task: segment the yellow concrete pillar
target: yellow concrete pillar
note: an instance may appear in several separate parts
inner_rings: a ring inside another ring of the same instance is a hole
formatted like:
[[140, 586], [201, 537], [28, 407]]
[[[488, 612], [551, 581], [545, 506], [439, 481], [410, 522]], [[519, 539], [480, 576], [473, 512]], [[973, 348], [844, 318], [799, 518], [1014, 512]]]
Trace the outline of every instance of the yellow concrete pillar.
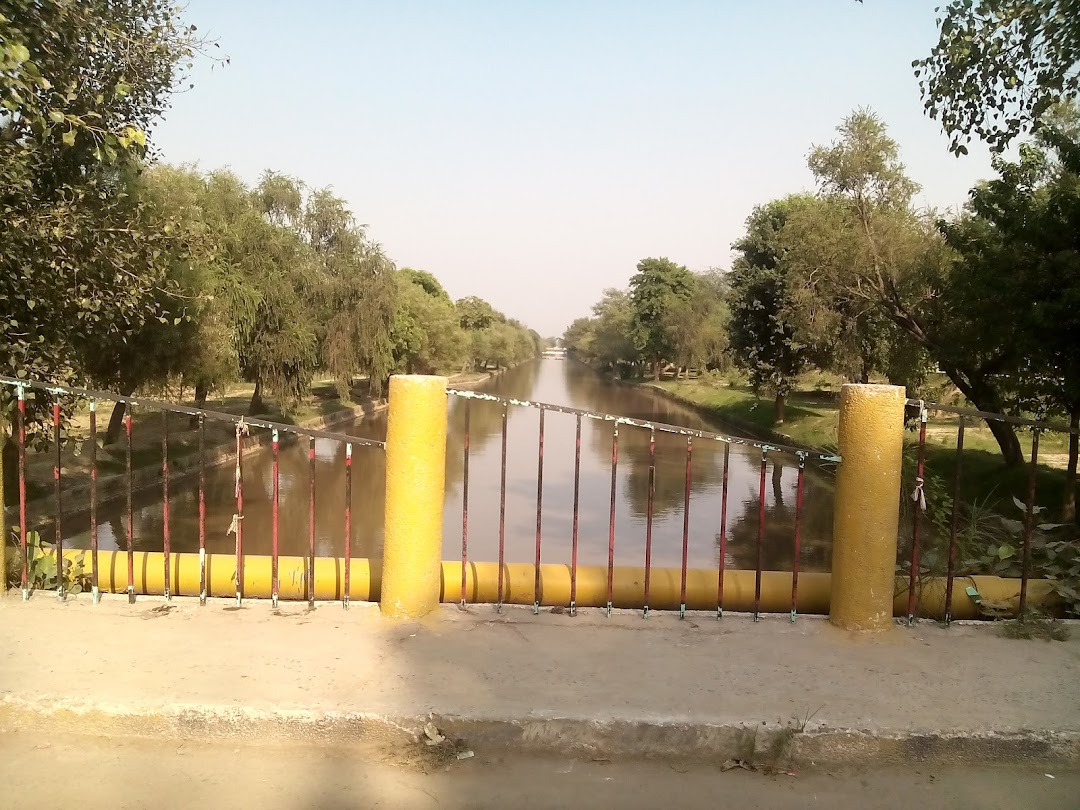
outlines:
[[832, 623], [842, 628], [856, 630], [883, 630], [892, 627], [904, 424], [905, 389], [901, 386], [848, 384], [843, 386], [840, 399], [839, 450], [842, 460], [838, 471], [835, 495], [830, 617]]
[[447, 378], [434, 376], [400, 375], [390, 378], [386, 452], [385, 530], [380, 608], [385, 616], [418, 619], [439, 605], [441, 592], [441, 564], [447, 418]]

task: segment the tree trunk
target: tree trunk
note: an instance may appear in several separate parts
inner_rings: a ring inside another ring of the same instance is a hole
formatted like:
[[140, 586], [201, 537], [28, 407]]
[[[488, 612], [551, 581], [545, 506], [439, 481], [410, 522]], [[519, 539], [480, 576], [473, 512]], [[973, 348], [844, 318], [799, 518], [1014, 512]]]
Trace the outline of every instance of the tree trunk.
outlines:
[[774, 461], [772, 468], [772, 475], [771, 477], [774, 500], [777, 507], [783, 507], [782, 475], [783, 467]]
[[660, 381], [660, 362], [659, 358], [654, 358], [652, 362], [652, 375], [654, 383]]
[[[1069, 443], [1068, 462], [1066, 472], [1062, 511], [1062, 522], [1071, 522], [1076, 520], [1076, 484], [1078, 460], [1080, 453], [1080, 436], [1074, 432], [1069, 436]], [[1080, 428], [1080, 407], [1074, 407], [1070, 414], [1070, 426], [1075, 432]]]
[[[942, 370], [972, 404], [976, 409], [989, 412], [1001, 413], [1004, 409], [997, 394], [987, 383], [978, 381], [970, 384], [957, 366], [942, 364]], [[1007, 466], [1019, 466], [1024, 464], [1024, 455], [1014, 428], [1012, 425], [996, 420], [986, 420], [987, 425], [998, 444], [1004, 461]]]
[[[1024, 464], [1024, 454], [1013, 426], [997, 420], [986, 420], [988, 426], [998, 444], [1005, 462], [1007, 466], [1020, 466]], [[982, 410], [986, 409], [976, 403], [976, 407]]]
[[[194, 407], [198, 409], [204, 410], [208, 396], [208, 386], [204, 383], [196, 383], [195, 388]], [[197, 427], [199, 423], [199, 416], [192, 416], [189, 421], [189, 427], [193, 429]]]
[[774, 400], [774, 424], [778, 425], [783, 424], [785, 420], [786, 400], [786, 395], [778, 391]]
[[869, 368], [865, 361], [862, 365], [860, 380], [861, 384], [869, 384], [870, 380]]
[[16, 504], [18, 500], [18, 446], [14, 436], [14, 423], [12, 426], [13, 436], [0, 435], [3, 473], [3, 483], [4, 503], [0, 505], [1, 510], [5, 504]]
[[114, 406], [110, 417], [103, 442], [104, 446], [115, 444], [119, 439], [123, 426], [126, 409], [126, 403], [121, 401], [117, 401]]
[[262, 384], [261, 380], [257, 380], [255, 386], [249, 406], [249, 415], [255, 415], [263, 412], [264, 408], [264, 403], [262, 395]]

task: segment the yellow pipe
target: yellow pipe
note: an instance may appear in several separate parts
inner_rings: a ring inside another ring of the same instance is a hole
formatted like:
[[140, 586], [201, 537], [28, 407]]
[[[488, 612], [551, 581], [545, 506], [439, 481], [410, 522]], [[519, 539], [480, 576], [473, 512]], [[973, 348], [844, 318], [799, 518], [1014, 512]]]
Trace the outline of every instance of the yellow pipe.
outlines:
[[836, 477], [832, 566], [834, 572], [830, 619], [837, 626], [852, 630], [881, 631], [892, 626], [893, 611], [891, 605], [894, 589], [904, 425], [905, 389], [900, 386], [847, 384], [841, 390], [838, 441], [841, 460]]
[[386, 450], [386, 485], [383, 556], [384, 584], [380, 599], [380, 607], [385, 616], [419, 619], [439, 604], [445, 468], [447, 417], [447, 378], [434, 376], [398, 375], [390, 379]]
[[[978, 619], [977, 608], [963, 590], [973, 584], [984, 601], [1010, 605], [1015, 612], [1019, 594], [1019, 580], [990, 576], [958, 578], [952, 616], [957, 619]], [[350, 600], [374, 602], [380, 599], [383, 580], [380, 562], [356, 557], [351, 563]], [[826, 573], [800, 573], [798, 612], [827, 615], [830, 607], [831, 575]], [[472, 603], [496, 603], [497, 597], [498, 563], [476, 562], [467, 566], [467, 598]], [[534, 570], [531, 563], [511, 563], [504, 565], [504, 601], [508, 604], [533, 605]], [[631, 567], [615, 567], [613, 581], [613, 604], [621, 608], [641, 608], [644, 596], [643, 569]], [[577, 605], [581, 607], [605, 607], [607, 602], [607, 568], [598, 566], [583, 566], [578, 568]], [[725, 571], [725, 611], [745, 612], [753, 611], [755, 572], [745, 570]], [[135, 593], [162, 594], [164, 583], [164, 558], [161, 552], [135, 552]], [[171, 593], [178, 596], [199, 595], [199, 554], [174, 552], [171, 556]], [[315, 598], [320, 601], [341, 600], [343, 588], [344, 560], [318, 557], [315, 562]], [[786, 613], [790, 610], [791, 572], [764, 571], [762, 575], [762, 612]], [[652, 571], [650, 608], [673, 610], [679, 609], [680, 569], [657, 568]], [[234, 595], [235, 557], [230, 554], [206, 555], [208, 595], [228, 598]], [[716, 610], [716, 570], [688, 570], [687, 575], [687, 606], [694, 610]], [[567, 565], [541, 565], [541, 605], [569, 605], [570, 571]], [[269, 598], [271, 591], [271, 557], [251, 554], [244, 559], [244, 594], [250, 598]], [[280, 600], [304, 600], [306, 557], [282, 556], [279, 561]], [[99, 552], [100, 584], [103, 592], [124, 593], [127, 587], [127, 554], [122, 551]], [[944, 579], [930, 579], [918, 591], [919, 615], [926, 617], [944, 617]], [[440, 600], [451, 604], [460, 600], [460, 561], [441, 562]], [[1030, 604], [1054, 609], [1059, 603], [1048, 580], [1029, 580]], [[895, 616], [906, 615], [906, 577], [897, 577], [894, 582], [892, 611]], [[89, 575], [90, 557], [87, 550], [65, 550], [65, 559], [80, 560]]]

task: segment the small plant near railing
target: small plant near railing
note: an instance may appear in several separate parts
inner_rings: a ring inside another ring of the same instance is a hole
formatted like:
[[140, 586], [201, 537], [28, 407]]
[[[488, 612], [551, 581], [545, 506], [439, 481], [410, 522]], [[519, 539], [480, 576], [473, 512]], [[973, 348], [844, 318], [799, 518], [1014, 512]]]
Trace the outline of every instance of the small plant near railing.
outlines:
[[[74, 559], [64, 559], [62, 564], [58, 568], [56, 551], [53, 544], [43, 540], [37, 531], [27, 531], [27, 583], [30, 590], [56, 590], [62, 576], [64, 592], [70, 595], [76, 595], [90, 589], [92, 584], [82, 554]], [[16, 534], [16, 545], [8, 557], [9, 564], [6, 574], [6, 581], [9, 588], [21, 588], [22, 550]]]
[[[985, 574], [1018, 579], [1022, 575], [1026, 504], [1014, 497], [1010, 500], [1017, 511], [1012, 516], [1001, 514], [992, 493], [971, 503], [961, 502], [957, 510], [956, 549], [956, 577]], [[1080, 617], [1080, 538], [1075, 524], [1045, 522], [1046, 507], [1036, 505], [1033, 510], [1035, 523], [1031, 535], [1030, 577], [1050, 580], [1054, 592], [1062, 601], [1067, 617]], [[924, 474], [923, 491], [926, 503], [920, 553], [918, 580], [946, 576], [953, 517], [953, 500], [950, 489], [941, 477], [928, 470]], [[989, 618], [999, 618], [1011, 612], [1011, 606], [982, 602], [979, 609]], [[1020, 637], [1056, 637], [1069, 631], [1058, 622], [1058, 628]], [[904, 526], [910, 526], [915, 506], [913, 499], [905, 498]], [[1030, 609], [1021, 623], [1038, 623], [1041, 617]], [[910, 571], [910, 562], [898, 565], [899, 572], [906, 574]]]

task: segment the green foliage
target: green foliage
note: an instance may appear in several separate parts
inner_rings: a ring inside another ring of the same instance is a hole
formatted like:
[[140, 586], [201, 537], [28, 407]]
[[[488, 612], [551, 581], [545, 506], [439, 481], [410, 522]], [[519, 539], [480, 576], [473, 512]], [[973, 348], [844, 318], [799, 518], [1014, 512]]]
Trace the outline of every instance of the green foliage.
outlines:
[[476, 368], [482, 369], [490, 365], [504, 367], [540, 355], [542, 340], [538, 334], [529, 330], [516, 320], [510, 319], [482, 299], [474, 296], [459, 300], [455, 306], [460, 327], [466, 331], [467, 350]]
[[460, 326], [460, 315], [447, 294], [431, 274], [421, 271], [405, 269], [398, 272], [398, 287], [397, 304], [391, 334], [394, 369], [410, 373], [428, 374], [460, 370], [468, 354], [466, 333]]
[[[149, 125], [166, 109], [171, 91], [182, 78], [182, 66], [198, 46], [193, 28], [183, 25], [172, 2], [144, 0], [116, 3], [103, 0], [9, 0], [0, 4], [0, 319], [0, 366], [13, 374], [64, 381], [77, 376], [72, 357], [90, 334], [112, 334], [119, 340], [129, 339], [144, 322], [159, 315], [160, 294], [167, 289], [167, 256], [176, 237], [171, 229], [144, 227], [140, 202], [131, 195], [132, 179], [148, 150]], [[13, 408], [9, 390], [3, 391], [0, 412]]]
[[[85, 566], [84, 555], [80, 555], [73, 560], [65, 559], [58, 572], [56, 551], [54, 545], [43, 540], [37, 531], [27, 531], [27, 583], [31, 590], [55, 590], [62, 579], [64, 593], [76, 595], [90, 589], [92, 584], [90, 575]], [[15, 546], [12, 553], [8, 555], [9, 566], [5, 574], [8, 588], [16, 588], [21, 586], [21, 575], [23, 563], [21, 546]]]
[[794, 195], [755, 208], [747, 220], [747, 234], [733, 246], [738, 253], [729, 276], [730, 292], [730, 341], [735, 360], [749, 375], [752, 386], [758, 391], [767, 390], [782, 398], [791, 390], [795, 379], [810, 363], [810, 348], [799, 339], [791, 316], [793, 287], [788, 278], [789, 274], [782, 237], [788, 221], [800, 208], [812, 204], [806, 196]]
[[658, 378], [660, 361], [673, 355], [673, 341], [668, 329], [668, 312], [690, 299], [694, 285], [693, 276], [685, 266], [678, 265], [666, 258], [646, 258], [637, 263], [637, 271], [630, 281], [630, 301], [633, 314], [630, 331], [636, 349], [653, 364], [653, 377]]
[[951, 0], [939, 18], [940, 38], [928, 57], [911, 63], [920, 82], [926, 112], [941, 123], [951, 138], [950, 150], [957, 154], [966, 154], [972, 133], [985, 141], [994, 151], [1002, 151], [1020, 132], [1040, 125], [1043, 114], [1062, 98], [1074, 98], [1080, 88], [1080, 8], [1074, 0]]

